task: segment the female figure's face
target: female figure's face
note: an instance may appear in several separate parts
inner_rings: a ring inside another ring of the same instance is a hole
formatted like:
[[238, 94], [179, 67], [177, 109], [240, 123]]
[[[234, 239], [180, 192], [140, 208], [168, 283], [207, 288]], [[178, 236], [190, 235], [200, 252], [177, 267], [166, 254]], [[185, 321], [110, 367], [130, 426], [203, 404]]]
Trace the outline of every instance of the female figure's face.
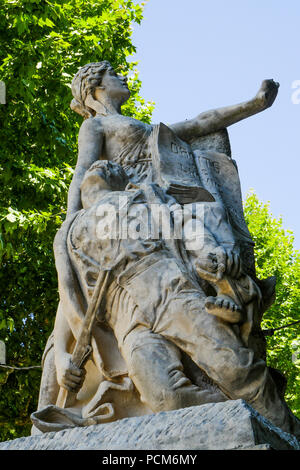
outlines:
[[[127, 84], [127, 78], [121, 75], [117, 75], [113, 68], [108, 68], [105, 72], [103, 76], [101, 86], [104, 88], [107, 95], [112, 101], [117, 102], [121, 105], [129, 98], [130, 94]], [[97, 90], [96, 88], [95, 93], [97, 99]]]

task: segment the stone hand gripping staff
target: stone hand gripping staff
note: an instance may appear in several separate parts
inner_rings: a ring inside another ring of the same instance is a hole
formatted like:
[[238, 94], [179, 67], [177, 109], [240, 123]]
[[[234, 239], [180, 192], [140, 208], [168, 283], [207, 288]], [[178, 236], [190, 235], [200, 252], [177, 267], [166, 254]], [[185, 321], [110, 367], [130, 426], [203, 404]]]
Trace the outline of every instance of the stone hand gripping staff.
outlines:
[[[80, 369], [84, 367], [92, 352], [91, 341], [91, 334], [93, 325], [95, 320], [95, 316], [98, 310], [104, 295], [108, 282], [110, 271], [100, 271], [94, 290], [93, 294], [84, 319], [79, 336], [72, 354], [72, 358], [71, 360], [73, 364]], [[68, 408], [73, 406], [76, 400], [77, 392], [74, 392], [61, 387], [57, 399], [57, 406], [63, 408]]]

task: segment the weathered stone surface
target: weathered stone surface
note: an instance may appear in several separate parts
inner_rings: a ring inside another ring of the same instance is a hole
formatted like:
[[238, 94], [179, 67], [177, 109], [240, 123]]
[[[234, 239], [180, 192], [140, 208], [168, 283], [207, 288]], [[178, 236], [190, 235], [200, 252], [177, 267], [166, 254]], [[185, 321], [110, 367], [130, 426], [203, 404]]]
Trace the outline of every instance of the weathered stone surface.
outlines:
[[145, 123], [121, 114], [121, 107], [131, 95], [124, 76], [117, 75], [108, 61], [85, 64], [78, 70], [71, 84], [73, 99], [71, 108], [86, 118], [78, 134], [78, 159], [69, 190], [66, 219], [55, 236], [54, 249], [60, 299], [53, 333], [48, 340], [43, 358], [43, 368], [38, 409], [32, 416], [33, 425], [40, 431], [49, 432], [111, 422], [122, 419], [240, 398], [250, 403], [274, 424], [287, 432], [300, 434], [299, 423], [285, 404], [275, 381], [279, 374], [266, 368], [266, 342], [260, 327], [262, 315], [275, 299], [275, 278], [259, 280], [255, 276], [253, 242], [244, 219], [239, 174], [231, 155], [227, 127], [271, 107], [280, 86], [272, 80], [265, 80], [254, 98], [242, 103], [201, 113], [197, 117], [168, 125]]
[[207, 404], [201, 406], [188, 408], [131, 418], [127, 418], [111, 423], [76, 428], [18, 439], [0, 444], [0, 450], [127, 450], [224, 450], [257, 449], [266, 450], [270, 449], [283, 450], [295, 449], [300, 451], [300, 446], [295, 437], [282, 431], [275, 427], [242, 400], [234, 400], [221, 403]]

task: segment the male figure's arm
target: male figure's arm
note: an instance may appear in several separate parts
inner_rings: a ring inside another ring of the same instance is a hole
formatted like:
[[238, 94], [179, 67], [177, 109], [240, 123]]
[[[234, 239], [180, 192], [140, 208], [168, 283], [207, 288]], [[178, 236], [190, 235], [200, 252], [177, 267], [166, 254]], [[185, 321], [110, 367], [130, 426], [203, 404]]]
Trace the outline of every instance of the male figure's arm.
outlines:
[[272, 105], [278, 93], [279, 84], [271, 80], [264, 80], [258, 92], [254, 98], [248, 101], [235, 105], [212, 110], [202, 113], [193, 119], [173, 124], [169, 127], [183, 140], [188, 141], [193, 138], [203, 136], [218, 131], [260, 112], [266, 109]]
[[73, 364], [71, 360], [72, 356], [69, 351], [74, 338], [66, 317], [64, 315], [62, 303], [60, 302], [57, 312], [54, 329], [54, 348], [57, 379], [59, 385], [69, 391], [79, 391], [83, 383], [85, 376], [85, 369], [80, 369]]

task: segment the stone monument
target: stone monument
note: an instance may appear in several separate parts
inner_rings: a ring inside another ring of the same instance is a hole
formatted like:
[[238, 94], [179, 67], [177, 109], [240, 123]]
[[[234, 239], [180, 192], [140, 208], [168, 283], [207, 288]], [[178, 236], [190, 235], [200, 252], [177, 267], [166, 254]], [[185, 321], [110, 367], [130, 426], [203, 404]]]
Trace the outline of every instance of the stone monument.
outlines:
[[284, 380], [279, 372], [265, 365], [265, 340], [260, 325], [263, 314], [275, 299], [275, 278], [259, 280], [256, 276], [252, 240], [243, 216], [240, 184], [236, 162], [232, 159], [227, 127], [270, 107], [276, 98], [279, 85], [272, 80], [264, 80], [255, 98], [240, 104], [202, 113], [194, 119], [168, 125], [149, 125], [121, 114], [121, 106], [130, 96], [126, 78], [117, 74], [107, 61], [88, 64], [79, 69], [72, 82], [73, 100], [70, 107], [84, 117], [78, 140], [78, 160], [69, 190], [67, 216], [54, 241], [54, 248], [60, 297], [54, 330], [45, 347], [38, 410], [32, 414], [33, 434], [115, 421], [122, 419], [189, 408], [235, 400], [245, 403], [284, 432], [299, 436], [299, 422], [284, 402]]

